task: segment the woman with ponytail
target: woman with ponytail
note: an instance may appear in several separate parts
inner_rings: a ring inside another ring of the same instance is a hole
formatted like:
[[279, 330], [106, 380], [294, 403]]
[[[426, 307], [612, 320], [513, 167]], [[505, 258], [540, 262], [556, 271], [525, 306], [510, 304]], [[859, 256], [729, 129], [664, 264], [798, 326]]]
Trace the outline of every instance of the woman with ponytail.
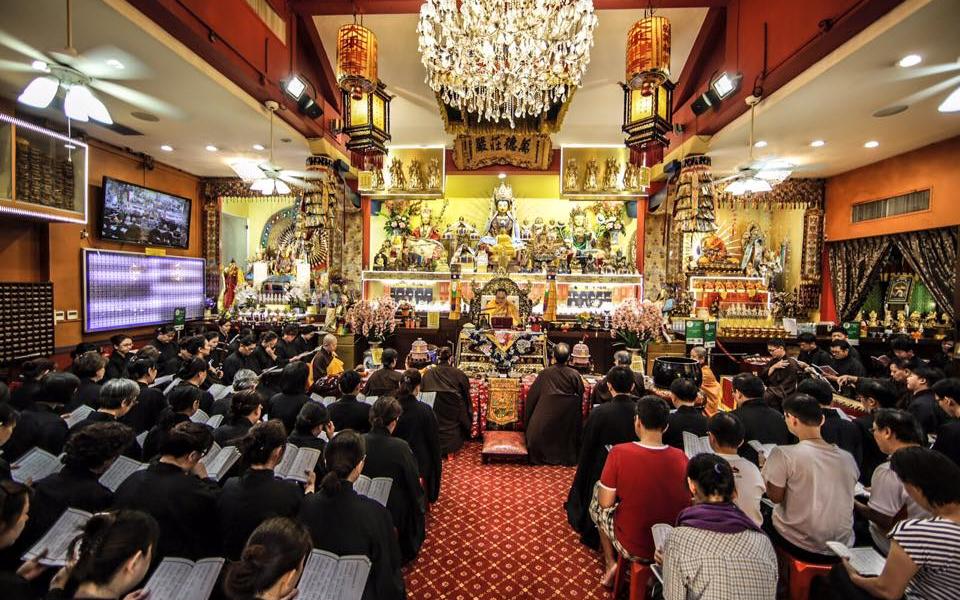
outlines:
[[328, 471], [321, 482], [318, 492], [304, 498], [299, 518], [309, 529], [314, 547], [340, 555], [365, 555], [372, 561], [372, 567], [363, 595], [364, 600], [396, 600], [407, 598], [401, 571], [401, 556], [390, 512], [375, 501], [358, 495], [352, 487], [364, 468], [365, 446], [363, 436], [350, 429], [339, 432], [325, 447], [325, 460]]
[[305, 489], [293, 481], [275, 478], [274, 470], [283, 458], [286, 445], [286, 432], [281, 421], [276, 419], [253, 426], [237, 445], [248, 468], [242, 475], [228, 478], [219, 497], [217, 512], [223, 537], [223, 556], [233, 560], [238, 559], [248, 537], [263, 521], [272, 516], [295, 518], [298, 513], [305, 493], [310, 494], [314, 493], [315, 475], [313, 471], [304, 474], [307, 478]]
[[472, 421], [472, 407], [470, 393], [470, 381], [466, 374], [452, 364], [453, 353], [450, 348], [445, 346], [438, 351], [438, 361], [436, 366], [427, 370], [423, 377], [421, 388], [425, 392], [435, 392], [436, 396], [433, 408], [438, 421], [441, 452], [444, 455], [458, 451], [462, 447], [464, 440], [469, 438]]
[[254, 530], [247, 541], [238, 561], [229, 565], [223, 584], [223, 592], [229, 600], [285, 600], [295, 597], [295, 590], [306, 560], [312, 548], [310, 534], [302, 524], [292, 519], [281, 517], [276, 517], [265, 521]]
[[322, 454], [325, 448], [327, 441], [333, 438], [335, 434], [335, 428], [328, 411], [321, 403], [310, 401], [301, 408], [296, 420], [295, 428], [288, 438], [288, 442], [298, 448], [311, 448], [321, 451], [321, 456], [314, 469], [318, 480], [327, 472]]
[[221, 446], [230, 444], [246, 435], [254, 424], [259, 423], [263, 412], [263, 396], [253, 388], [232, 394], [230, 408], [225, 422], [213, 432], [214, 440]]
[[392, 436], [402, 412], [399, 402], [391, 396], [379, 397], [370, 411], [371, 431], [363, 436], [367, 451], [362, 473], [370, 478], [387, 477], [393, 481], [387, 505], [398, 533], [399, 543], [403, 562], [407, 563], [415, 559], [425, 538], [425, 514], [426, 504], [423, 490], [420, 484], [417, 464], [409, 445], [403, 440]]
[[201, 394], [199, 408], [209, 414], [212, 409], [214, 401], [212, 395], [208, 391], [204, 391], [209, 369], [210, 367], [204, 358], [197, 356], [185, 361], [175, 375], [181, 382], [171, 390], [171, 393], [179, 387], [188, 386], [201, 390]]
[[439, 440], [439, 427], [436, 415], [430, 406], [419, 401], [421, 378], [420, 372], [415, 369], [407, 369], [401, 376], [398, 398], [404, 416], [398, 423], [393, 433], [395, 437], [405, 440], [411, 448], [417, 461], [419, 474], [423, 480], [427, 499], [431, 503], [438, 499], [440, 490], [442, 464]]
[[150, 429], [144, 441], [142, 456], [145, 461], [149, 461], [158, 454], [170, 430], [178, 424], [190, 421], [190, 417], [197, 412], [202, 394], [201, 390], [194, 386], [176, 386], [165, 398], [169, 405], [161, 413], [157, 424]]

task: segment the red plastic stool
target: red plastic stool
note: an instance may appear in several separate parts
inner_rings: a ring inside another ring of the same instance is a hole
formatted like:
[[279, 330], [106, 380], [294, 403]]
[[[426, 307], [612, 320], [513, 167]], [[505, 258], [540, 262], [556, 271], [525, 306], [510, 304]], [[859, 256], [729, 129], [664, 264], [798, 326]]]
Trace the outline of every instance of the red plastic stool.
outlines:
[[644, 600], [647, 596], [647, 584], [652, 572], [649, 565], [638, 562], [629, 561], [621, 555], [618, 559], [617, 570], [615, 577], [613, 595], [614, 600], [618, 599], [621, 590], [621, 586], [625, 575], [625, 568], [628, 563], [630, 565], [629, 582], [629, 600]]
[[834, 565], [808, 563], [800, 560], [781, 549], [777, 548], [777, 555], [787, 568], [788, 588], [788, 594], [789, 600], [808, 600], [813, 578], [819, 575], [828, 576]]

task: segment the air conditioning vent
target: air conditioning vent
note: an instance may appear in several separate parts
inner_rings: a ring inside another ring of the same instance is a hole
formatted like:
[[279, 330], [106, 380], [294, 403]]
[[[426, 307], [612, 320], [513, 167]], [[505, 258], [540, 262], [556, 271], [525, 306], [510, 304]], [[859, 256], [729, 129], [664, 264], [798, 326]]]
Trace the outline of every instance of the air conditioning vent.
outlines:
[[889, 198], [857, 204], [852, 207], [852, 222], [855, 223], [885, 218], [900, 215], [928, 210], [930, 205], [929, 190], [920, 190], [914, 192]]

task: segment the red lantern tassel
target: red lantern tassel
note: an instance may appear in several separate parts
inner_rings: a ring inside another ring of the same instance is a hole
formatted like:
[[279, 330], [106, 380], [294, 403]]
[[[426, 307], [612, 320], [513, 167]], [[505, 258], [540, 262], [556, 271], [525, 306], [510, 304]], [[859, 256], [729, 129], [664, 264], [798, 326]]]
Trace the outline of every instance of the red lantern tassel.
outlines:
[[664, 151], [664, 147], [660, 144], [656, 142], [652, 142], [639, 146], [630, 147], [630, 162], [635, 166], [644, 166], [651, 167], [663, 161]]

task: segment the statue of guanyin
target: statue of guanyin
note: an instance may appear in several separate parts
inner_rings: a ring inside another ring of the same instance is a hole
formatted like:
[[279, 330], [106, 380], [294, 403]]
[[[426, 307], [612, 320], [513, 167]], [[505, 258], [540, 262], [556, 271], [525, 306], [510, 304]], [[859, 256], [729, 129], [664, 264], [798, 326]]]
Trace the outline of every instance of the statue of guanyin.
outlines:
[[493, 196], [493, 208], [491, 217], [484, 231], [484, 236], [480, 241], [485, 244], [492, 246], [497, 243], [497, 235], [509, 235], [515, 247], [522, 247], [519, 225], [512, 210], [513, 198], [512, 187], [502, 182], [499, 187], [495, 189]]

